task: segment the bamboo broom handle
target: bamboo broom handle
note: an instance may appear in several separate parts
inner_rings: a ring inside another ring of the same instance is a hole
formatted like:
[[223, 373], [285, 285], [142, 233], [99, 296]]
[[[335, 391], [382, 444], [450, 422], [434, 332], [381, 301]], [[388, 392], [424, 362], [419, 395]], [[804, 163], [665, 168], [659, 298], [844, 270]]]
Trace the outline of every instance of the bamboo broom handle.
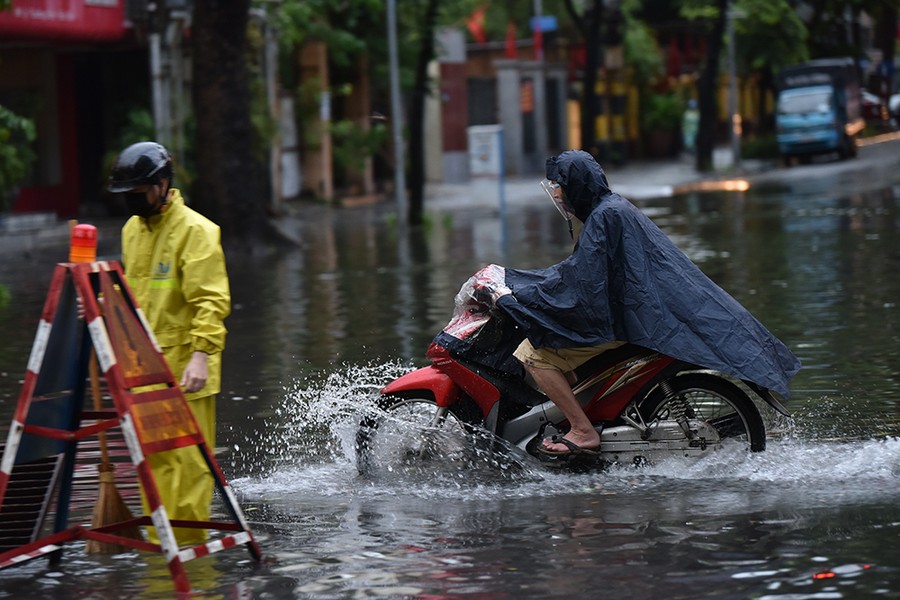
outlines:
[[[102, 403], [99, 376], [99, 367], [95, 350], [92, 347], [89, 365], [91, 389], [93, 398], [93, 405], [95, 410], [99, 411], [102, 407]], [[98, 435], [99, 439], [102, 463], [108, 463], [109, 461], [107, 445], [106, 432], [101, 430]]]

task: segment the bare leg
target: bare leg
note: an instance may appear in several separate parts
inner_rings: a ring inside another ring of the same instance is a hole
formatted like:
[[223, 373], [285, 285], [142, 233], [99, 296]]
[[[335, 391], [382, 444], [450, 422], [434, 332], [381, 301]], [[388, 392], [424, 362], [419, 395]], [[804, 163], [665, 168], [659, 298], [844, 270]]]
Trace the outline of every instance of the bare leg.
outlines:
[[[599, 435], [590, 422], [573, 393], [565, 375], [557, 369], [538, 368], [530, 365], [525, 366], [540, 388], [548, 397], [562, 412], [570, 424], [571, 428], [564, 438], [581, 447], [591, 449], [599, 447], [600, 439]], [[563, 452], [569, 450], [565, 445], [544, 440], [544, 447], [552, 451]]]

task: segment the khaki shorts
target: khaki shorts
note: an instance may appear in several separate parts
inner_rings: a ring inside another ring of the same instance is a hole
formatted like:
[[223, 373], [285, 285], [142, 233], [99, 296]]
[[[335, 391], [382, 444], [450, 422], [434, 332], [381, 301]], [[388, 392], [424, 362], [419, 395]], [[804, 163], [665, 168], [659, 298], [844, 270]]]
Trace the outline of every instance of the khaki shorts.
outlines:
[[589, 347], [556, 349], [550, 348], [534, 348], [527, 337], [514, 352], [514, 356], [521, 362], [526, 365], [542, 369], [556, 369], [564, 373], [572, 371], [592, 358], [604, 352], [618, 347], [626, 343], [622, 341], [613, 341], [599, 346]]

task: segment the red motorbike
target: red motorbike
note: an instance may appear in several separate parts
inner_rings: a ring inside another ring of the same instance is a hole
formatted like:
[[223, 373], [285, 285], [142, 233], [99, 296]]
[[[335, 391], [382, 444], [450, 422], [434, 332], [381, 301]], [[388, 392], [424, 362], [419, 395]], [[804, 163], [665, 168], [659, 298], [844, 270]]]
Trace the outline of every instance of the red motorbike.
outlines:
[[[552, 466], [604, 467], [612, 463], [650, 464], [671, 457], [700, 458], [729, 445], [740, 444], [755, 453], [766, 449], [766, 427], [751, 393], [785, 416], [790, 414], [770, 390], [629, 343], [601, 354], [576, 369], [573, 390], [601, 437], [600, 452], [587, 457], [577, 454], [556, 458], [537, 451], [545, 436], [565, 434], [568, 425], [562, 414], [534, 384], [512, 353], [524, 336], [513, 320], [494, 304], [491, 292], [502, 284], [502, 268], [491, 266], [479, 271], [465, 283], [457, 295], [452, 319], [428, 347], [427, 356], [432, 364], [403, 375], [381, 389], [375, 407], [362, 420], [356, 436], [357, 469], [364, 474], [404, 462], [432, 459], [468, 461], [493, 456], [498, 444], [526, 454]], [[472, 443], [481, 438], [486, 444]]]

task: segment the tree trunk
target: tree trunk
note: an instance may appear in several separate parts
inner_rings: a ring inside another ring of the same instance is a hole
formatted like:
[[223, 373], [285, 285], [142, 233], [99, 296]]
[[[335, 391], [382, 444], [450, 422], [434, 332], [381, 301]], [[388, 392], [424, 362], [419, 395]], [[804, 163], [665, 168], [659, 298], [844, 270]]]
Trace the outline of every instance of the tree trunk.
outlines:
[[260, 239], [268, 202], [263, 167], [254, 154], [255, 137], [251, 117], [251, 98], [246, 62], [247, 32], [250, 0], [195, 0], [192, 30], [193, 50], [193, 100], [196, 119], [196, 179], [193, 186], [191, 205], [221, 226], [224, 245], [249, 245]]
[[717, 4], [719, 13], [707, 38], [707, 54], [705, 63], [698, 82], [698, 104], [700, 115], [699, 125], [696, 142], [696, 168], [698, 172], [710, 172], [713, 168], [713, 152], [716, 139], [717, 119], [717, 111], [716, 94], [720, 56], [722, 51], [729, 0], [717, 0]]
[[775, 129], [774, 125], [775, 121], [772, 112], [768, 110], [768, 104], [767, 99], [769, 95], [776, 98], [776, 93], [772, 66], [768, 64], [762, 68], [758, 85], [759, 89], [759, 96], [757, 106], [757, 112], [759, 116], [759, 122], [758, 133], [762, 135], [774, 133]]
[[[886, 2], [881, 8], [880, 13], [877, 18], [875, 30], [875, 47], [882, 51], [882, 65], [893, 65], [895, 56], [898, 14], [898, 8], [896, 4]], [[884, 73], [885, 80], [883, 90], [885, 102], [889, 98], [893, 89], [893, 69], [888, 68]]]
[[571, 19], [581, 33], [585, 48], [585, 65], [582, 80], [583, 91], [582, 96], [580, 120], [581, 149], [588, 151], [597, 158], [600, 149], [596, 147], [595, 123], [597, 115], [597, 99], [596, 90], [597, 74], [602, 62], [602, 47], [599, 42], [600, 38], [600, 26], [603, 15], [603, 0], [594, 0], [592, 8], [586, 9], [584, 15], [579, 15], [575, 9], [572, 0], [566, 0], [565, 5]]
[[409, 184], [410, 198], [408, 210], [408, 221], [410, 225], [421, 225], [423, 218], [424, 192], [425, 186], [425, 158], [424, 135], [425, 102], [430, 90], [428, 75], [428, 66], [435, 56], [434, 30], [437, 16], [438, 0], [428, 0], [421, 29], [422, 39], [415, 74], [415, 81], [411, 99], [409, 129], [410, 134], [409, 147], [409, 159], [410, 163]]

